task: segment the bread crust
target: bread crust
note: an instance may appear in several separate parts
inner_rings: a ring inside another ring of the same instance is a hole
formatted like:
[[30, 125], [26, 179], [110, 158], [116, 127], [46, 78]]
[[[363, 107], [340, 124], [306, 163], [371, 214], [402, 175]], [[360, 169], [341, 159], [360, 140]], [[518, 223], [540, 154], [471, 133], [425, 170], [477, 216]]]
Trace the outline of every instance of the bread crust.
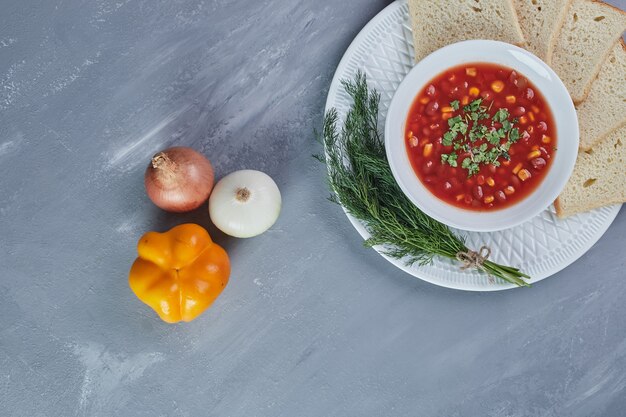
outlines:
[[[598, 76], [601, 69], [602, 65], [606, 60], [610, 54], [614, 46], [621, 38], [623, 43], [622, 37], [623, 33], [622, 32], [611, 44], [611, 48], [608, 48], [602, 59], [594, 70], [595, 74], [592, 79], [585, 88], [581, 97], [572, 97], [573, 102], [577, 105], [583, 102], [587, 97], [590, 91], [592, 85], [595, 80]], [[608, 4], [603, 1], [599, 0], [587, 0], [588, 2], [597, 4], [603, 7], [609, 8], [622, 14], [626, 18], [626, 11], [623, 10], [615, 6]]]
[[[607, 139], [613, 132], [620, 129], [626, 125], [626, 120], [625, 120], [616, 126], [612, 129], [597, 137], [593, 142], [587, 144], [579, 143], [579, 150], [587, 151], [591, 150], [595, 146]], [[626, 53], [626, 43], [623, 38], [620, 38], [619, 43], [621, 44], [623, 53]], [[594, 82], [596, 81], [599, 75], [602, 70], [600, 70]], [[593, 85], [593, 83], [590, 84]]]
[[558, 35], [562, 29], [566, 19], [568, 12], [571, 7], [573, 0], [567, 0], [567, 4], [565, 6], [566, 12], [562, 13], [560, 20], [557, 24], [557, 28], [555, 28], [554, 35], [551, 40], [548, 46], [546, 56], [545, 58], [548, 65], [551, 65], [552, 57], [553, 52], [558, 38]]
[[[427, 2], [418, 0], [408, 0], [409, 12], [411, 22], [415, 56], [415, 61], [418, 62], [433, 51], [438, 48], [440, 42], [435, 42], [428, 47], [421, 35], [424, 30], [418, 21], [424, 10], [431, 10], [424, 7]], [[513, 0], [496, 0], [501, 2], [502, 10], [507, 14], [506, 19], [499, 13], [499, 18], [501, 22], [505, 23], [506, 33], [499, 39], [521, 47], [525, 47], [526, 41], [519, 20]], [[466, 33], [471, 34], [473, 30], [465, 30], [462, 24], [457, 26], [462, 29], [458, 35], [450, 38], [447, 43], [452, 43], [463, 40], [480, 38], [482, 36], [476, 33], [466, 37], [462, 37], [463, 29]], [[468, 1], [462, 5], [464, 10], [472, 6], [473, 2]], [[483, 39], [498, 39], [498, 35], [491, 37], [486, 37]], [[438, 7], [443, 5], [435, 1], [431, 2]], [[435, 34], [433, 38], [439, 35]], [[449, 2], [441, 2], [446, 4]]]
[[[557, 216], [563, 218], [579, 213], [586, 212], [597, 208], [626, 202], [626, 173], [623, 169], [623, 164], [626, 160], [626, 127], [622, 128], [612, 132], [609, 138], [588, 155], [580, 151], [571, 177], [554, 204]], [[592, 179], [594, 181], [587, 185], [587, 181]]]

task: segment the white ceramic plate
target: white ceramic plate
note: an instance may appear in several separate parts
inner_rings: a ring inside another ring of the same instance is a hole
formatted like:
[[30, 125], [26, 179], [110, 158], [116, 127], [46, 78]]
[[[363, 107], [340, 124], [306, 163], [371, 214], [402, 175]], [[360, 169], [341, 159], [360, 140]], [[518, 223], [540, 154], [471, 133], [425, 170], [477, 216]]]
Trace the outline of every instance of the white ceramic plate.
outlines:
[[[562, 220], [558, 219], [552, 207], [530, 220], [514, 228], [496, 232], [484, 233], [458, 231], [459, 235], [466, 235], [468, 247], [476, 249], [487, 244], [492, 250], [491, 261], [518, 267], [531, 276], [531, 283], [537, 282], [561, 270], [582, 256], [606, 231], [620, 210], [621, 204], [599, 209]], [[339, 83], [343, 79], [352, 79], [359, 69], [367, 75], [369, 85], [381, 94], [381, 121], [385, 120], [387, 109], [398, 86], [413, 66], [414, 58], [407, 0], [398, 0], [387, 7], [369, 22], [349, 47], [338, 67], [331, 85], [325, 109], [336, 108], [342, 117], [352, 103]], [[499, 279], [495, 279], [477, 271], [461, 271], [457, 262], [437, 258], [431, 265], [408, 267], [401, 261], [384, 256], [391, 263], [414, 276], [437, 285], [457, 289], [476, 291], [492, 291], [517, 287]], [[364, 226], [352, 217], [347, 217], [364, 239], [369, 236]]]
[[[385, 125], [385, 144], [390, 167], [397, 182], [407, 197], [427, 215], [449, 226], [470, 231], [489, 232], [507, 229], [527, 221], [536, 216], [552, 204], [565, 186], [574, 168], [579, 144], [579, 133], [576, 112], [566, 87], [550, 67], [531, 53], [511, 44], [489, 40], [469, 40], [448, 45], [427, 56], [411, 69], [398, 88], [388, 108]], [[453, 206], [434, 196], [417, 177], [407, 152], [404, 138], [407, 116], [416, 97], [425, 85], [436, 76], [450, 68], [472, 62], [487, 62], [513, 69], [525, 77], [541, 92], [553, 114], [557, 135], [557, 150], [554, 155], [547, 173], [538, 188], [523, 200], [507, 208], [489, 211], [472, 211]]]

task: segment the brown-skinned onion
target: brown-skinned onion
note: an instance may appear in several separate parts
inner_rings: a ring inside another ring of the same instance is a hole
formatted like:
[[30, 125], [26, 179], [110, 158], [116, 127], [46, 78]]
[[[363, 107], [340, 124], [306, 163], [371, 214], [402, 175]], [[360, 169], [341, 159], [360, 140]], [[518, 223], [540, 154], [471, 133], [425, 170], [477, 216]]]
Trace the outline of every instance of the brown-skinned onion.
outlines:
[[153, 203], [162, 209], [171, 212], [187, 212], [195, 209], [202, 205], [209, 197], [214, 183], [214, 174], [212, 166], [206, 157], [191, 148], [185, 147], [172, 147], [154, 155], [145, 172], [144, 181], [147, 194]]

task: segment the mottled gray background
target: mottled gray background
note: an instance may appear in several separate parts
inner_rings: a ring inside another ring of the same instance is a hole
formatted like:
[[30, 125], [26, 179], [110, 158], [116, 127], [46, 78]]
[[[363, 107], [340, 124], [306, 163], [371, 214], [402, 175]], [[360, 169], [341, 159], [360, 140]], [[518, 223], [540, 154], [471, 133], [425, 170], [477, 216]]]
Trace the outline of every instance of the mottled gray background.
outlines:
[[[480, 294], [443, 289], [410, 277], [361, 244], [361, 239], [338, 207], [327, 202], [323, 168], [309, 156], [319, 150], [310, 133], [320, 124], [330, 79], [345, 49], [364, 24], [390, 2], [379, 0], [226, 0], [2, 1], [0, 10], [0, 416], [566, 416], [626, 416], [626, 301], [625, 250], [626, 215], [622, 212], [605, 236], [575, 264], [530, 289]], [[188, 325], [167, 325], [133, 296], [127, 285], [127, 272], [135, 256], [135, 243], [143, 232], [193, 221], [209, 226], [205, 208], [188, 215], [169, 215], [155, 208], [143, 193], [143, 170], [153, 152], [172, 144], [194, 146], [210, 156], [219, 177], [239, 168], [261, 169], [274, 177], [282, 190], [285, 208], [273, 230], [255, 239], [237, 240], [214, 234], [230, 253], [233, 266], [231, 281], [212, 309]]]

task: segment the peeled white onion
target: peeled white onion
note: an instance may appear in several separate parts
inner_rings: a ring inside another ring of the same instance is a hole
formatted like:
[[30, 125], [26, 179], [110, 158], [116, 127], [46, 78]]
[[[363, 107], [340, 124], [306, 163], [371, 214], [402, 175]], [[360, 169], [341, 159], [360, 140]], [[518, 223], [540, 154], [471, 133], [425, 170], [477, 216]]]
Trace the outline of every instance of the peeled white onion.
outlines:
[[220, 180], [215, 186], [209, 200], [209, 212], [212, 222], [223, 232], [234, 237], [245, 238], [256, 236], [264, 232], [272, 226], [277, 219], [281, 209], [281, 194], [275, 182], [265, 173], [253, 170], [242, 170], [231, 173]]

